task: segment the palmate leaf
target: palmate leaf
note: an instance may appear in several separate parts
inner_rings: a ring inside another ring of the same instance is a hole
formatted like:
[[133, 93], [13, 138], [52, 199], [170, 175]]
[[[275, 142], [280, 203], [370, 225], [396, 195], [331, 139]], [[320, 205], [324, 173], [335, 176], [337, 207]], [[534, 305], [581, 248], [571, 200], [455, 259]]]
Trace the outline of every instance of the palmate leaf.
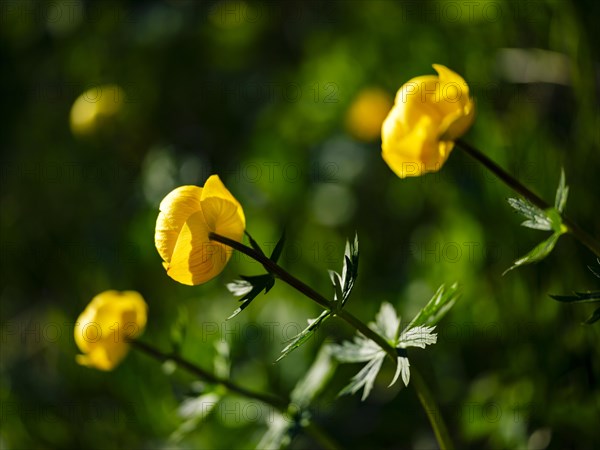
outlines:
[[554, 232], [551, 236], [539, 244], [527, 254], [514, 262], [513, 265], [506, 270], [503, 275], [514, 269], [523, 265], [539, 261], [543, 259], [552, 251], [561, 235], [567, 232], [567, 228], [563, 224], [561, 215], [565, 208], [568, 197], [569, 189], [566, 185], [564, 169], [561, 169], [561, 174], [559, 184], [556, 192], [554, 207], [543, 210], [525, 199], [508, 198], [508, 204], [527, 219], [520, 225], [530, 228]]
[[228, 320], [234, 317], [247, 307], [263, 290], [266, 295], [276, 282], [272, 274], [263, 274], [263, 275], [251, 276], [241, 276], [242, 280], [236, 280], [226, 285], [228, 290], [235, 296], [241, 296], [240, 300], [241, 304], [228, 318]]
[[315, 319], [308, 319], [308, 326], [302, 331], [297, 335], [291, 339], [289, 344], [280, 352], [282, 353], [277, 360], [277, 362], [285, 357], [294, 350], [299, 347], [303, 344], [316, 332], [320, 325], [324, 322], [329, 318], [331, 313], [328, 311], [323, 311], [320, 316]]
[[522, 226], [534, 229], [543, 230], [547, 231], [552, 230], [552, 223], [545, 212], [525, 199], [509, 198], [507, 201], [511, 207], [526, 218], [527, 220], [521, 223]]
[[364, 401], [369, 395], [374, 385], [375, 380], [381, 368], [383, 361], [385, 358], [385, 353], [379, 352], [352, 378], [350, 383], [341, 391], [339, 395], [343, 395], [349, 393], [354, 394], [362, 388], [364, 388], [361, 400]]
[[[410, 325], [400, 334], [400, 319], [392, 305], [384, 301], [374, 323], [370, 323], [369, 327], [387, 340], [398, 352], [397, 365], [394, 377], [389, 386], [393, 385], [400, 376], [407, 387], [410, 379], [410, 365], [405, 348], [412, 347], [424, 348], [437, 342], [437, 335], [433, 332], [435, 327], [419, 325], [415, 326]], [[339, 394], [355, 393], [362, 388], [363, 392], [362, 398], [363, 402], [369, 396], [386, 355], [385, 351], [377, 344], [360, 333], [357, 334], [352, 342], [345, 341], [342, 345], [331, 345], [332, 351], [335, 357], [341, 362], [366, 362], [367, 364], [352, 378], [350, 383]], [[454, 304], [456, 297], [456, 284], [444, 295], [443, 285], [424, 309], [429, 308], [427, 313], [420, 312], [413, 322], [424, 323], [437, 323], [445, 311]]]

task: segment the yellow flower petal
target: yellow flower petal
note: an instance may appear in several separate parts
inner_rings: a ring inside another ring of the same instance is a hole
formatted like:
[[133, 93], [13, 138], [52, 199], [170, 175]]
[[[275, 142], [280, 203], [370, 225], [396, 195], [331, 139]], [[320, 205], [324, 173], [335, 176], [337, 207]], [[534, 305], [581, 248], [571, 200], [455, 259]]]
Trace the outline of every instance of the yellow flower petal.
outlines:
[[201, 187], [193, 186], [181, 186], [169, 193], [163, 200], [160, 205], [160, 212], [157, 219], [155, 234], [155, 245], [161, 257], [165, 262], [169, 262], [180, 232], [186, 220], [194, 213], [201, 210], [200, 202], [203, 190]]
[[[211, 175], [205, 183], [201, 199], [203, 203], [203, 209], [204, 207], [204, 201], [213, 198], [219, 198], [236, 206], [236, 213], [243, 228], [245, 229], [245, 218], [241, 204], [238, 201], [223, 184], [218, 175]], [[216, 222], [219, 217], [210, 214], [207, 216], [205, 210], [205, 217], [211, 228], [211, 230], [216, 230]]]
[[[196, 285], [206, 282], [215, 277], [223, 270], [228, 261], [231, 254], [231, 249], [219, 243], [209, 240], [208, 234], [210, 230], [201, 210], [192, 215], [182, 228], [167, 271], [169, 276], [180, 283], [188, 285]], [[216, 201], [227, 203], [220, 199], [212, 198]]]
[[128, 340], [139, 336], [145, 327], [147, 318], [147, 306], [141, 295], [134, 291], [105, 291], [94, 298], [78, 318], [74, 331], [75, 343], [84, 354], [76, 357], [78, 363], [86, 366], [104, 370], [111, 370], [125, 357], [129, 348]]
[[382, 126], [382, 156], [391, 169], [400, 177], [418, 176], [428, 172], [434, 172], [440, 169], [447, 159], [454, 146], [454, 142], [468, 130], [474, 121], [474, 101], [470, 98], [468, 85], [462, 77], [443, 65], [433, 65], [439, 76], [422, 76], [411, 79], [398, 90], [394, 106]]

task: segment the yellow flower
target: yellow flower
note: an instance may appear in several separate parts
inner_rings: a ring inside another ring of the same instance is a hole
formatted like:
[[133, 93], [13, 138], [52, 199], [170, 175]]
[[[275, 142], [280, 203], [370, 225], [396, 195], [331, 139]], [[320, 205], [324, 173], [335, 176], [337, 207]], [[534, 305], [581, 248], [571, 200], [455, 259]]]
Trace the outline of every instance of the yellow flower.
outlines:
[[359, 140], [367, 142], [372, 141], [378, 138], [380, 134], [382, 124], [392, 106], [391, 98], [388, 93], [379, 88], [366, 88], [361, 91], [352, 103], [346, 114], [346, 127], [350, 134]]
[[81, 365], [107, 371], [112, 370], [126, 355], [129, 349], [128, 339], [133, 339], [140, 335], [145, 328], [147, 317], [147, 306], [141, 295], [134, 291], [118, 291], [110, 290], [98, 294], [89, 304], [79, 317], [75, 325], [74, 334], [75, 342], [84, 355], [76, 355], [76, 361]]
[[93, 135], [106, 125], [106, 121], [110, 118], [114, 118], [123, 108], [125, 101], [125, 93], [122, 88], [117, 85], [100, 85], [89, 89], [82, 93], [75, 101], [72, 106], [70, 114], [70, 125], [73, 133], [80, 136]]
[[438, 72], [438, 76], [430, 75], [413, 78], [401, 87], [397, 93], [394, 106], [383, 123], [382, 130], [382, 156], [391, 169], [400, 177], [418, 176], [428, 172], [438, 171], [447, 159], [454, 145], [454, 141], [466, 132], [474, 122], [475, 106], [469, 94], [469, 87], [463, 78], [443, 65], [433, 64], [434, 69]]
[[208, 233], [213, 232], [241, 242], [245, 228], [245, 217], [241, 205], [226, 188], [216, 174], [208, 178], [203, 188], [195, 186], [186, 186], [178, 187], [167, 195], [160, 204], [160, 212], [157, 220], [155, 234], [155, 244], [169, 276], [178, 282], [189, 285], [196, 285], [206, 282], [215, 277], [223, 270], [231, 255], [231, 248], [220, 243], [209, 240]]

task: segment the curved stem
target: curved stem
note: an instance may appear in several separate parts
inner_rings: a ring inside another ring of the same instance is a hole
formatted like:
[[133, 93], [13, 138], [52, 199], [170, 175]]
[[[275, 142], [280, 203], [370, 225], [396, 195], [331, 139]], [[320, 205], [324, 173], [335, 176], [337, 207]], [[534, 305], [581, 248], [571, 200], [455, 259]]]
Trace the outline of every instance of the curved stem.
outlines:
[[[544, 210], [553, 207], [511, 175], [480, 151], [471, 145], [460, 139], [457, 139], [455, 144], [464, 151], [471, 157], [476, 160], [493, 173], [508, 186], [540, 209]], [[600, 243], [575, 223], [568, 218], [563, 216], [563, 224], [567, 227], [568, 232], [595, 254], [600, 257]]]
[[440, 446], [441, 450], [453, 450], [453, 445], [446, 426], [444, 422], [434, 398], [426, 383], [417, 369], [413, 367], [411, 376], [412, 377], [417, 395], [422, 406], [425, 411], [436, 436], [436, 438]]
[[[398, 351], [380, 335], [372, 330], [362, 321], [350, 313], [340, 308], [307, 285], [292, 275], [261, 252], [258, 251], [239, 242], [212, 232], [208, 234], [210, 239], [222, 243], [252, 258], [263, 265], [266, 270], [317, 303], [345, 321], [368, 338], [377, 343], [397, 365]], [[453, 449], [443, 418], [438, 413], [435, 417], [435, 402], [425, 382], [414, 367], [413, 370], [416, 380], [415, 386], [417, 394], [430, 421], [442, 450]]]
[[229, 391], [234, 392], [243, 396], [255, 399], [272, 406], [280, 411], [285, 412], [289, 403], [283, 398], [266, 394], [255, 392], [239, 386], [228, 379], [220, 378], [176, 354], [170, 354], [164, 353], [146, 343], [137, 340], [133, 340], [129, 342], [133, 347], [161, 362], [170, 360], [175, 362], [182, 368], [192, 374], [210, 383], [221, 385], [228, 389]]
[[263, 265], [266, 270], [320, 305], [348, 323], [354, 328], [362, 333], [367, 337], [377, 343], [396, 364], [398, 355], [396, 349], [380, 335], [372, 330], [359, 319], [347, 311], [340, 309], [332, 302], [328, 300], [309, 286], [285, 270], [262, 253], [237, 241], [212, 232], [209, 235], [209, 239], [222, 243], [252, 258]]
[[[220, 385], [237, 394], [260, 401], [273, 407], [283, 414], [287, 414], [288, 411], [289, 401], [281, 397], [257, 392], [242, 387], [225, 378], [221, 378], [187, 360], [176, 354], [170, 354], [164, 353], [148, 344], [137, 340], [132, 340], [128, 343], [140, 351], [160, 362], [164, 362], [170, 360], [175, 362], [180, 367], [192, 374], [197, 376], [207, 382]], [[327, 433], [314, 423], [309, 421], [302, 428], [326, 450], [336, 450], [341, 448]]]

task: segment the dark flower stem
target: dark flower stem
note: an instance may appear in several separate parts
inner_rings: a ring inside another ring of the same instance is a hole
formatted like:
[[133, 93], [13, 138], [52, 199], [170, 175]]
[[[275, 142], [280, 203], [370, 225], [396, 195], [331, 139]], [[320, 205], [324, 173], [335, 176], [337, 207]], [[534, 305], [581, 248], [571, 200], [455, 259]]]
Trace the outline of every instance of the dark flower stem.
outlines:
[[[536, 206], [543, 210], [553, 207], [545, 201], [498, 165], [484, 154], [474, 147], [461, 139], [458, 139], [455, 144], [471, 157], [480, 163], [493, 173], [509, 187]], [[600, 257], [600, 243], [585, 231], [567, 217], [562, 216], [563, 223], [567, 228], [569, 233], [571, 234], [597, 256]]]
[[[338, 307], [335, 303], [328, 300], [309, 286], [289, 273], [262, 253], [239, 242], [211, 232], [209, 235], [209, 239], [222, 243], [250, 257], [263, 265], [266, 270], [317, 303], [345, 321], [368, 338], [374, 341], [382, 348], [395, 364], [397, 364], [398, 352], [390, 343], [377, 333], [372, 330], [362, 321], [350, 313]], [[434, 399], [425, 382], [414, 367], [413, 370], [416, 375], [414, 386], [420, 401], [426, 413], [442, 450], [451, 450], [453, 447], [443, 418], [436, 407]]]
[[209, 239], [222, 243], [250, 257], [263, 265], [267, 271], [283, 281], [317, 303], [324, 308], [332, 312], [332, 315], [340, 317], [354, 328], [362, 333], [367, 337], [377, 343], [396, 364], [398, 355], [396, 350], [390, 343], [377, 333], [372, 330], [359, 319], [347, 311], [340, 309], [332, 302], [328, 300], [309, 286], [291, 274], [260, 252], [237, 241], [215, 233], [210, 232]]
[[454, 448], [446, 426], [439, 409], [432, 394], [420, 373], [417, 369], [413, 367], [411, 376], [415, 385], [417, 395], [434, 431], [441, 450], [451, 450]]
[[[221, 378], [189, 361], [176, 354], [170, 354], [164, 353], [150, 345], [144, 342], [137, 340], [128, 341], [132, 347], [151, 357], [160, 362], [173, 361], [181, 368], [190, 373], [209, 383], [223, 386], [230, 391], [245, 397], [251, 398], [260, 401], [273, 407], [283, 414], [288, 414], [289, 400], [276, 396], [257, 392], [249, 390], [234, 383], [230, 379]], [[321, 445], [323, 449], [332, 450], [336, 450], [341, 448], [338, 444], [319, 427], [313, 422], [309, 422], [303, 426], [303, 429]]]

